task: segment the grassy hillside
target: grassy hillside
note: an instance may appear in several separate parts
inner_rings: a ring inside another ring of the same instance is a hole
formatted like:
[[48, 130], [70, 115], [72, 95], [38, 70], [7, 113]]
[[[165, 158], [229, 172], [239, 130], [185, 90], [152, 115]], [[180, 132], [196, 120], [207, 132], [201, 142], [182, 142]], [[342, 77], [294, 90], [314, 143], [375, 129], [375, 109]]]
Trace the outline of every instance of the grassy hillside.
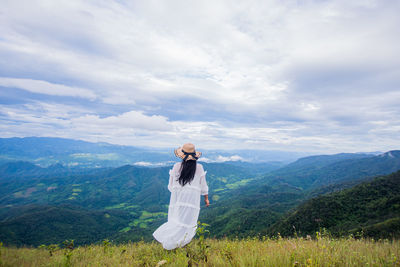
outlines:
[[342, 191], [324, 195], [311, 199], [300, 206], [289, 215], [273, 226], [269, 232], [279, 232], [283, 235], [293, 235], [295, 230], [303, 234], [310, 234], [323, 227], [335, 235], [340, 235], [359, 232], [363, 231], [363, 235], [378, 237], [400, 237], [400, 171], [389, 175], [379, 177], [370, 182], [363, 183]]
[[102, 244], [74, 248], [68, 241], [64, 247], [51, 246], [39, 248], [14, 248], [4, 247], [0, 248], [0, 266], [145, 266], [272, 266], [277, 267], [286, 266], [400, 266], [400, 241], [390, 242], [386, 241], [356, 240], [352, 238], [342, 239], [330, 239], [323, 236], [316, 240], [298, 238], [292, 239], [284, 239], [280, 238], [272, 239], [218, 240], [206, 239], [202, 240], [193, 240], [188, 246], [170, 251], [164, 250], [160, 244], [154, 242], [150, 243], [139, 242], [120, 245], [114, 245], [105, 240]]

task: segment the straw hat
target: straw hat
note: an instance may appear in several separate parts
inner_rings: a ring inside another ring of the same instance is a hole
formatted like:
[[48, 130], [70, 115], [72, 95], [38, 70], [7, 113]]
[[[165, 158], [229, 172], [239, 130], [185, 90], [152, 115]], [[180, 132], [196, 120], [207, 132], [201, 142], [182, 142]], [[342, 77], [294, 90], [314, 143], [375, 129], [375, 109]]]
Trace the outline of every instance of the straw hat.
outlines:
[[174, 150], [175, 155], [180, 158], [184, 160], [196, 160], [200, 157], [202, 153], [195, 150], [195, 146], [194, 145], [190, 143], [187, 143], [180, 147]]

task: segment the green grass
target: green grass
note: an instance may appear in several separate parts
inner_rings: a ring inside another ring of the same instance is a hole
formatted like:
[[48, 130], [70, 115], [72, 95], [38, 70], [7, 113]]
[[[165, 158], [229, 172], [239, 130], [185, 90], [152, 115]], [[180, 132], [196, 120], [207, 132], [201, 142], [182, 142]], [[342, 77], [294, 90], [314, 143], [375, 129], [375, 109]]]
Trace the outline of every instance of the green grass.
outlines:
[[130, 230], [132, 228], [128, 227], [126, 227], [122, 229], [118, 232], [126, 232]]
[[[154, 221], [157, 218], [164, 217], [168, 216], [166, 212], [159, 212], [151, 213], [147, 211], [142, 211], [142, 212], [141, 216], [137, 219], [134, 220], [127, 225], [130, 226], [123, 229], [126, 229], [131, 227], [135, 227], [139, 226], [141, 228], [147, 228], [147, 223]], [[137, 213], [133, 213], [134, 215]], [[120, 233], [122, 231], [121, 229]]]
[[129, 203], [120, 203], [110, 206], [105, 207], [105, 209], [122, 209], [126, 210], [129, 209], [133, 209], [135, 210], [139, 208], [141, 206], [137, 205], [126, 205]]
[[214, 189], [214, 192], [218, 192], [226, 190], [227, 189], [221, 188], [217, 188], [219, 189]]
[[142, 211], [142, 214], [139, 219], [142, 220], [149, 218], [153, 216], [153, 214], [147, 211]]
[[167, 213], [165, 212], [159, 212], [151, 213], [147, 211], [142, 211], [142, 215], [138, 218], [141, 220], [144, 220], [150, 218], [163, 217], [167, 216]]
[[105, 209], [121, 209], [125, 207], [127, 203], [120, 203], [110, 206], [105, 207]]
[[129, 223], [128, 225], [131, 226], [137, 226], [140, 222], [140, 220], [136, 219], [134, 221]]
[[220, 196], [219, 195], [215, 195], [215, 193], [212, 197], [213, 202], [214, 201], [218, 201], [220, 198]]
[[123, 209], [136, 209], [140, 207], [139, 205], [131, 205], [123, 207]]
[[166, 212], [159, 212], [151, 213], [147, 211], [142, 211], [142, 213], [140, 217], [132, 222], [128, 223], [130, 227], [134, 226], [133, 227], [139, 226], [141, 228], [147, 228], [147, 223], [151, 222], [157, 218], [164, 217], [168, 216]]
[[379, 240], [346, 238], [336, 239], [321, 237], [315, 240], [300, 238], [285, 239], [281, 238], [267, 239], [262, 240], [253, 238], [238, 240], [195, 239], [188, 246], [170, 251], [164, 250], [160, 244], [156, 242], [147, 243], [141, 242], [115, 245], [104, 240], [102, 244], [77, 247], [73, 249], [69, 248], [46, 247], [38, 248], [22, 248], [4, 247], [0, 248], [0, 266], [155, 266], [164, 262], [163, 266], [274, 266], [400, 266], [400, 241]]
[[227, 183], [227, 179], [223, 177], [220, 177], [215, 179], [222, 181], [223, 183]]
[[226, 187], [230, 189], [236, 189], [240, 187], [245, 185], [252, 180], [254, 179], [243, 179], [234, 183], [228, 184], [226, 184]]

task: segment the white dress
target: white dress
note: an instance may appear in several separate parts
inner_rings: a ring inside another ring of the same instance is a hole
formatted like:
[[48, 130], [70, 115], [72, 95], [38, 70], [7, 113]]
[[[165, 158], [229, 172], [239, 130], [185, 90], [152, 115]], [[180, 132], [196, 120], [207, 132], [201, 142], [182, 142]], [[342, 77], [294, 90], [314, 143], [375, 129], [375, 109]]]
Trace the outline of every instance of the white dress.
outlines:
[[153, 233], [153, 237], [162, 244], [165, 249], [170, 250], [178, 247], [182, 247], [189, 243], [196, 234], [197, 224], [200, 208], [200, 195], [208, 195], [208, 187], [206, 181], [206, 173], [201, 164], [197, 163], [194, 179], [189, 183], [182, 187], [177, 180], [179, 178], [180, 172], [181, 162], [177, 162], [169, 172], [170, 176], [169, 180], [168, 189], [171, 193], [168, 215], [168, 222], [163, 224]]

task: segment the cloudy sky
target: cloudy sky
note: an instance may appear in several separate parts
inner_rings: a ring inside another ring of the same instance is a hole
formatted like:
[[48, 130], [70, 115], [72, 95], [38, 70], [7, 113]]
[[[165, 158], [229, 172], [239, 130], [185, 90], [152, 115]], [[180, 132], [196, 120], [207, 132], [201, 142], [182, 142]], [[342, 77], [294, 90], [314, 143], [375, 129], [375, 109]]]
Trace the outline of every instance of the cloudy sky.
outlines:
[[349, 1], [229, 1], [145, 1], [1, 0], [0, 13], [0, 133], [1, 137], [52, 136], [139, 146], [172, 147], [190, 141], [205, 149], [258, 149], [325, 153], [371, 151], [384, 151], [400, 148], [400, 1], [357, 0]]

